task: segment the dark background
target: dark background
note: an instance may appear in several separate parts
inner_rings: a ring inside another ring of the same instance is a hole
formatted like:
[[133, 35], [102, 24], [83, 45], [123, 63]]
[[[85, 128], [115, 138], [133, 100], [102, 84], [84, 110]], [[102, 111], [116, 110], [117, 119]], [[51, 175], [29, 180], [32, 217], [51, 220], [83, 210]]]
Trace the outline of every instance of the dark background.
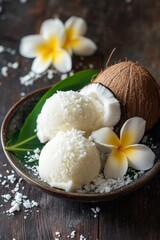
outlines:
[[[58, 17], [64, 21], [73, 15], [82, 17], [87, 20], [88, 28], [87, 36], [96, 42], [98, 46], [98, 50], [96, 54], [83, 60], [83, 66], [79, 66], [80, 57], [73, 57], [73, 69], [75, 72], [86, 67], [87, 69], [91, 63], [99, 70], [105, 67], [105, 63], [113, 48], [117, 48], [109, 64], [127, 59], [137, 61], [148, 69], [156, 79], [160, 82], [160, 0], [148, 0], [143, 1], [135, 0], [129, 1], [121, 0], [76, 0], [72, 1], [62, 0], [29, 0], [24, 4], [19, 1], [13, 0], [0, 1], [2, 9], [0, 16], [0, 45], [16, 49], [16, 54], [12, 55], [6, 52], [0, 54], [0, 124], [9, 109], [16, 101], [20, 99], [22, 91], [26, 94], [31, 91], [40, 87], [55, 83], [61, 77], [57, 75], [54, 80], [48, 80], [45, 75], [31, 86], [25, 86], [20, 84], [19, 77], [27, 74], [30, 70], [32, 60], [26, 59], [19, 55], [18, 50], [20, 40], [23, 36], [31, 34], [38, 33], [41, 24], [45, 19], [53, 17]], [[55, 239], [55, 232], [59, 230], [62, 239], [66, 240], [68, 235], [72, 230], [76, 230], [76, 237], [73, 239], [80, 239], [81, 234], [88, 240], [160, 240], [160, 176], [158, 173], [145, 187], [123, 198], [109, 202], [91, 204], [89, 203], [76, 203], [54, 198], [33, 188], [24, 182], [22, 183], [25, 188], [24, 192], [29, 198], [33, 199], [39, 203], [39, 214], [35, 208], [29, 214], [26, 220], [24, 218], [24, 210], [23, 210], [10, 217], [3, 213], [7, 208], [2, 206], [0, 209], [0, 239], [5, 240], [11, 240], [14, 238], [17, 240], [50, 240]], [[1, 147], [0, 150], [0, 174], [6, 174], [6, 169], [11, 169], [7, 161]], [[9, 62], [14, 62], [19, 61], [19, 69], [8, 69], [8, 76], [4, 77], [1, 73], [1, 68]], [[95, 218], [91, 208], [99, 206], [101, 210], [97, 218]], [[0, 185], [0, 194], [6, 192]], [[5, 202], [0, 196], [0, 204]], [[7, 166], [3, 166], [6, 162]]]

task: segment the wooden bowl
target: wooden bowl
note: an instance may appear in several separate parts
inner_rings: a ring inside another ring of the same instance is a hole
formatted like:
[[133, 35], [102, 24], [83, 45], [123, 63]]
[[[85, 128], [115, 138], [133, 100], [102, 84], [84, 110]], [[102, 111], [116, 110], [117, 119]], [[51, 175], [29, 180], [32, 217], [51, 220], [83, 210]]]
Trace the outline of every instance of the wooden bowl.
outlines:
[[[62, 190], [56, 188], [52, 188], [44, 182], [41, 181], [29, 171], [19, 159], [10, 152], [5, 150], [6, 143], [12, 134], [21, 128], [23, 124], [26, 117], [31, 111], [40, 98], [50, 87], [46, 87], [35, 91], [29, 94], [25, 97], [17, 102], [9, 111], [6, 116], [3, 122], [1, 132], [1, 138], [3, 149], [7, 158], [9, 162], [18, 174], [25, 180], [30, 184], [37, 188], [54, 196], [71, 200], [82, 202], [91, 202], [106, 201], [118, 198], [130, 193], [135, 190], [141, 187], [149, 181], [160, 169], [160, 146], [158, 147], [158, 151], [155, 162], [153, 168], [146, 172], [139, 178], [135, 180], [128, 185], [112, 191], [108, 193], [89, 193], [91, 194], [78, 193], [66, 192]], [[160, 128], [160, 124], [157, 124], [153, 130], [149, 133], [151, 137], [157, 139], [157, 143], [160, 142], [157, 136]]]

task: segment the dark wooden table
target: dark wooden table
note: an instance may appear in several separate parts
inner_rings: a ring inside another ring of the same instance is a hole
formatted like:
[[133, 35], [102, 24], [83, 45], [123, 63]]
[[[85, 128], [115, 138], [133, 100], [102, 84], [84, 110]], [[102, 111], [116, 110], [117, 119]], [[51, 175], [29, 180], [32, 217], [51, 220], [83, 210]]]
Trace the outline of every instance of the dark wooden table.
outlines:
[[[2, 0], [0, 3], [2, 10], [0, 16], [0, 45], [16, 50], [16, 54], [5, 51], [0, 53], [0, 124], [9, 109], [16, 101], [20, 99], [22, 92], [26, 94], [37, 88], [51, 84], [58, 80], [59, 76], [52, 80], [48, 80], [46, 75], [39, 79], [31, 86], [25, 86], [20, 84], [19, 78], [30, 71], [31, 61], [20, 56], [18, 50], [20, 40], [23, 36], [31, 34], [38, 33], [40, 26], [44, 19], [55, 17], [59, 17], [64, 21], [69, 17], [73, 15], [80, 16], [86, 19], [88, 24], [88, 30], [87, 35], [97, 43], [98, 49], [96, 55], [84, 59], [82, 64], [78, 64], [81, 58], [73, 57], [73, 69], [75, 72], [81, 69], [86, 68], [93, 64], [95, 68], [100, 69], [105, 66], [105, 62], [113, 48], [117, 48], [110, 62], [112, 63], [126, 58], [138, 62], [147, 67], [154, 77], [160, 82], [160, 1], [156, 0], [152, 1], [148, 0], [144, 1], [134, 0], [130, 1], [108, 0], [95, 1], [87, 0], [76, 0], [72, 1], [60, 0], [29, 0], [25, 3], [17, 0]], [[77, 203], [55, 198], [35, 189], [24, 181], [21, 183], [24, 188], [23, 193], [27, 195], [29, 199], [33, 199], [39, 203], [39, 208], [34, 208], [28, 214], [27, 219], [23, 219], [25, 214], [24, 209], [18, 212], [13, 216], [8, 216], [3, 212], [7, 210], [7, 206], [4, 203], [4, 199], [0, 196], [0, 239], [5, 240], [11, 240], [15, 238], [17, 240], [48, 240], [55, 239], [57, 231], [61, 233], [61, 239], [66, 240], [68, 235], [75, 229], [76, 235], [74, 239], [80, 239], [81, 234], [88, 240], [156, 240], [160, 239], [160, 176], [158, 173], [145, 187], [123, 198], [109, 202], [99, 203]], [[1, 147], [0, 149], [0, 174], [7, 175], [6, 170], [11, 170]], [[8, 62], [16, 62], [20, 63], [17, 69], [9, 67], [5, 78], [2, 73], [2, 67], [6, 66]], [[102, 209], [96, 218], [91, 208], [96, 208], [97, 206]], [[0, 184], [0, 195], [6, 194], [6, 190]]]

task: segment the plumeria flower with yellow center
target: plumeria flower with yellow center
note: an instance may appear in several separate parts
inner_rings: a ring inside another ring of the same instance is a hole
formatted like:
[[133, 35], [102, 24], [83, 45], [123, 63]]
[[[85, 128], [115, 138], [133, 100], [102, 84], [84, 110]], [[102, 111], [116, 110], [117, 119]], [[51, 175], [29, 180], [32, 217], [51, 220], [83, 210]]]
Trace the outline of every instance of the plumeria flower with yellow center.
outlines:
[[95, 43], [91, 40], [85, 37], [84, 36], [87, 30], [87, 25], [84, 19], [83, 19], [79, 17], [72, 16], [66, 21], [65, 26], [66, 34], [66, 38], [63, 46], [70, 54], [74, 53], [75, 55], [82, 56], [87, 56], [91, 55], [96, 51], [97, 47]]
[[41, 73], [45, 71], [51, 64], [60, 72], [64, 73], [70, 71], [72, 67], [72, 63], [71, 58], [69, 54], [63, 47], [66, 37], [64, 24], [58, 19], [50, 19], [45, 21], [44, 21], [41, 26], [40, 33], [39, 35], [31, 35], [23, 37], [20, 44], [20, 54], [25, 57], [31, 58], [35, 58], [35, 60], [34, 60], [31, 68], [33, 72], [37, 73]]
[[150, 148], [142, 144], [137, 144], [142, 138], [144, 134], [145, 130], [145, 121], [141, 118], [137, 117], [133, 117], [126, 121], [122, 127], [120, 133], [120, 140], [117, 136], [111, 129], [107, 127], [94, 131], [92, 134], [94, 141], [103, 146], [111, 150], [108, 158], [105, 164], [104, 170], [104, 174], [106, 177], [113, 178], [117, 179], [123, 177], [127, 171], [128, 167], [129, 166], [137, 170], [146, 170], [151, 169], [154, 163], [155, 155]]

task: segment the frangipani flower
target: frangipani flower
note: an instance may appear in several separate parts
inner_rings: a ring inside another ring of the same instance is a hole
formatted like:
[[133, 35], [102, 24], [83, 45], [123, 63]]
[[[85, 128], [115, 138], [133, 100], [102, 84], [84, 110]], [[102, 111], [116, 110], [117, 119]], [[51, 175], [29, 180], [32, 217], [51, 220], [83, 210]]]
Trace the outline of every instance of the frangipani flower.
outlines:
[[43, 22], [40, 30], [40, 34], [26, 36], [21, 39], [20, 48], [20, 54], [25, 57], [30, 58], [35, 58], [32, 65], [31, 70], [36, 73], [41, 73], [45, 71], [51, 64], [60, 72], [64, 73], [70, 71], [72, 67], [72, 63], [71, 58], [72, 53], [82, 56], [88, 56], [94, 53], [97, 48], [96, 44], [91, 40], [87, 38], [83, 37], [87, 29], [87, 25], [85, 21], [81, 18], [73, 16], [66, 21], [65, 26], [60, 19], [50, 19]]
[[65, 24], [66, 34], [66, 39], [63, 46], [71, 55], [72, 53], [72, 52], [77, 55], [82, 56], [87, 56], [91, 55], [96, 51], [97, 47], [95, 43], [91, 40], [82, 36], [86, 33], [87, 29], [87, 25], [84, 19], [78, 17], [72, 16], [67, 20]]
[[106, 177], [113, 178], [117, 179], [123, 177], [127, 171], [128, 167], [129, 166], [137, 170], [147, 170], [151, 168], [154, 164], [155, 154], [147, 146], [140, 144], [136, 144], [140, 141], [144, 134], [146, 121], [141, 118], [137, 117], [133, 117], [126, 121], [122, 127], [120, 133], [120, 140], [117, 136], [111, 129], [107, 127], [97, 130], [92, 133], [92, 136], [97, 143], [106, 147], [107, 148], [112, 149], [104, 167], [104, 174]]
[[51, 64], [60, 72], [66, 72], [70, 71], [72, 67], [72, 63], [71, 58], [68, 52], [62, 48], [64, 44], [65, 40], [65, 28], [62, 22], [58, 19], [50, 19], [45, 21], [44, 21], [41, 26], [40, 33], [39, 35], [30, 35], [22, 38], [20, 45], [20, 52], [22, 56], [30, 58], [35, 58], [32, 65], [32, 71], [36, 73], [41, 73], [45, 71]]

